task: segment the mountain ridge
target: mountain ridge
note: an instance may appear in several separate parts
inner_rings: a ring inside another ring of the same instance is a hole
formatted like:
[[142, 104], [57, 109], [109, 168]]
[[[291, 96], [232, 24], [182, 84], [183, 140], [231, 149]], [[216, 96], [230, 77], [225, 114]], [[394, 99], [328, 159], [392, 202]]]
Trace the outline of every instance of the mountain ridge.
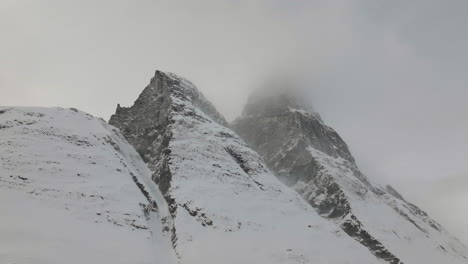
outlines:
[[[443, 257], [426, 260], [421, 251], [419, 259], [410, 256], [396, 239], [386, 237], [388, 231], [373, 223], [393, 225], [393, 229], [398, 230], [408, 223], [423, 234], [411, 231], [415, 237], [424, 236], [430, 233], [427, 229], [433, 229], [445, 240], [444, 245], [432, 245], [433, 248], [446, 252], [445, 248], [450, 248], [462, 263], [466, 262], [467, 251], [463, 245], [453, 238], [436, 222], [428, 217], [426, 213], [407, 201], [391, 186], [382, 187], [374, 184], [359, 170], [346, 144], [336, 132], [313, 113], [303, 109], [297, 109], [297, 103], [282, 99], [282, 94], [269, 95], [259, 109], [247, 105], [243, 115], [231, 123], [235, 131], [254, 149], [262, 156], [270, 168], [288, 185], [299, 193], [325, 218], [335, 222], [349, 235], [365, 246], [377, 256], [391, 263], [411, 263], [415, 261], [419, 263], [439, 263]], [[386, 212], [391, 221], [377, 218], [365, 210], [365, 206], [373, 206], [376, 211]], [[262, 108], [277, 108], [277, 112], [264, 112]], [[449, 247], [446, 243], [453, 243], [457, 245]], [[283, 102], [278, 109], [278, 100]], [[388, 212], [391, 207], [395, 214]], [[397, 233], [393, 230], [394, 236], [398, 237]], [[367, 204], [360, 201], [368, 201]]]

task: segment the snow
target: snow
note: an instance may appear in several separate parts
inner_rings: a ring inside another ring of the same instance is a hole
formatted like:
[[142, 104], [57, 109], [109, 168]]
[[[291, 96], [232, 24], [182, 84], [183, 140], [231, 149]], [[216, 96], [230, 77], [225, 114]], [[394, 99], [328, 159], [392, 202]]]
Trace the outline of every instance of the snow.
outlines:
[[148, 201], [133, 181], [130, 172], [146, 184], [151, 174], [132, 147], [105, 122], [79, 111], [59, 108], [39, 108], [1, 107], [0, 112], [0, 213], [0, 263], [19, 263], [23, 264], [84, 263], [175, 263], [169, 240], [162, 233], [160, 218], [166, 209], [161, 194], [154, 196], [161, 210], [144, 215], [143, 207]]
[[299, 109], [288, 107], [288, 110], [291, 112], [296, 113], [296, 112], [301, 114], [304, 115], [310, 115], [310, 113], [302, 109]]

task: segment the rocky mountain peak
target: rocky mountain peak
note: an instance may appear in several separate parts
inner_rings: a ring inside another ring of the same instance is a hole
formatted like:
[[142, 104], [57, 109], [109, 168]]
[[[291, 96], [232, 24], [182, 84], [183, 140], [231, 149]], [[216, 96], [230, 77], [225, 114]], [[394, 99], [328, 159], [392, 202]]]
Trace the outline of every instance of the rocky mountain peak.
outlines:
[[174, 107], [174, 103], [190, 103], [194, 105], [215, 121], [223, 125], [228, 125], [225, 119], [203, 95], [192, 82], [182, 77], [172, 73], [156, 70], [154, 77], [152, 77], [151, 81], [139, 96], [132, 107], [121, 107], [120, 104], [117, 105], [116, 114], [111, 117], [111, 122], [117, 122], [120, 115], [126, 115], [126, 113], [133, 112], [139, 108], [143, 112], [138, 115], [134, 115], [135, 118], [145, 119], [149, 117], [159, 119], [166, 115], [171, 111], [177, 111], [181, 108]]
[[[260, 149], [256, 149], [260, 154], [269, 153], [277, 153], [273, 150], [288, 143], [291, 148], [300, 148], [309, 145], [333, 157], [340, 157], [354, 164], [355, 161], [349, 150], [347, 145], [335, 130], [325, 124], [318, 113], [314, 111], [312, 106], [303, 90], [295, 88], [287, 89], [283, 86], [274, 86], [271, 88], [258, 90], [251, 95], [241, 117], [235, 120], [232, 124], [237, 133], [253, 146], [265, 140], [264, 136], [268, 136], [269, 144], [262, 144]], [[271, 162], [275, 167], [280, 165], [277, 161], [281, 155], [273, 155]], [[291, 142], [283, 142], [287, 138], [291, 139]]]

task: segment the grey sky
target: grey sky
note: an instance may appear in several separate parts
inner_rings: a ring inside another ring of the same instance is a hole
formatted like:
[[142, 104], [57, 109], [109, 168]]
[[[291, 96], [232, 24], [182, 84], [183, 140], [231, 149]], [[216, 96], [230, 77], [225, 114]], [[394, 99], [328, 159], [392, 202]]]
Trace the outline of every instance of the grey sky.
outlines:
[[[107, 120], [118, 104], [131, 105], [157, 69], [174, 72], [192, 80], [229, 120], [239, 114], [249, 92], [267, 77], [280, 72], [301, 76], [309, 88], [311, 100], [326, 122], [335, 128], [348, 143], [362, 169], [372, 178], [391, 183], [412, 201], [419, 204], [468, 244], [468, 230], [462, 223], [468, 222], [468, 212], [460, 212], [460, 206], [467, 203], [468, 182], [457, 180], [468, 178], [468, 79], [466, 72], [468, 68], [468, 15], [468, 2], [464, 0], [412, 0], [282, 1], [278, 0], [250, 1], [233, 0], [201, 1], [140, 1], [0, 0], [0, 105], [26, 105], [76, 107]], [[452, 181], [464, 186], [455, 190]]]

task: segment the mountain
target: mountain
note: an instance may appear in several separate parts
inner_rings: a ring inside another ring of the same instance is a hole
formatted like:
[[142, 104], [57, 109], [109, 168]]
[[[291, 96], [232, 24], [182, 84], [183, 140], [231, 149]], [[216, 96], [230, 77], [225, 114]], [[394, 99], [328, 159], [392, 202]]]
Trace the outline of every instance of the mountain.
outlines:
[[287, 185], [298, 193], [325, 219], [343, 230], [347, 235], [367, 248], [375, 256], [388, 263], [468, 263], [468, 249], [415, 205], [409, 202], [390, 186], [383, 187], [374, 183], [360, 171], [346, 144], [336, 131], [324, 123], [318, 114], [312, 111], [310, 106], [306, 106], [296, 98], [304, 98], [285, 89], [276, 89], [271, 93], [256, 93], [249, 100], [241, 116], [232, 123], [233, 129], [255, 150], [261, 155], [270, 169]]
[[180, 263], [253, 263], [260, 264], [289, 263], [382, 263], [360, 244], [356, 242], [333, 224], [319, 216], [312, 207], [303, 200], [301, 196], [283, 184], [271, 173], [257, 153], [252, 150], [230, 129], [224, 119], [191, 82], [174, 74], [157, 71], [149, 84], [131, 107], [119, 107], [108, 123], [119, 129], [148, 165], [153, 173], [152, 179], [158, 185], [168, 204], [171, 215], [171, 229], [172, 244]]
[[408, 202], [390, 186], [384, 187], [375, 184], [360, 172], [347, 146], [335, 131], [325, 125], [318, 115], [296, 97], [290, 95], [255, 97], [247, 106], [243, 116], [231, 126], [191, 82], [174, 74], [158, 71], [131, 107], [118, 107], [108, 123], [76, 109], [48, 108], [0, 107], [0, 263], [43, 264], [121, 263], [206, 264], [232, 264], [237, 263], [267, 264], [424, 263], [466, 263], [466, 248], [416, 206]]
[[163, 225], [161, 220], [167, 210], [167, 206], [159, 190], [151, 181], [151, 173], [136, 152], [120, 134], [116, 129], [105, 122], [75, 109], [47, 108], [0, 107], [0, 263], [43, 264], [122, 263], [172, 263], [175, 257], [171, 250], [170, 237], [163, 233]]

